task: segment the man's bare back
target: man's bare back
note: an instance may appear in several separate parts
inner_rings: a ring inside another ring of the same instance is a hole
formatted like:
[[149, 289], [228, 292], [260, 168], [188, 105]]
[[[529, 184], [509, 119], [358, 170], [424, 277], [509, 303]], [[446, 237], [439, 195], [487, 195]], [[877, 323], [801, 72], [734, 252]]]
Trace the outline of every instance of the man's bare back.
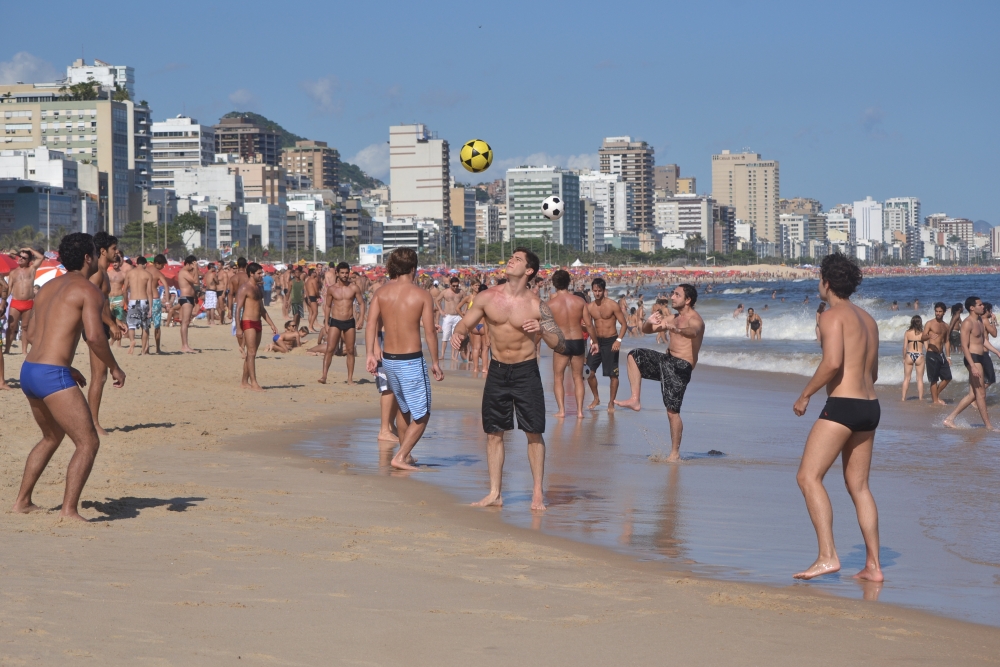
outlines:
[[588, 305], [585, 300], [567, 291], [559, 291], [546, 302], [551, 311], [556, 323], [560, 328], [567, 340], [578, 340], [583, 338], [583, 327], [582, 323], [584, 311]]

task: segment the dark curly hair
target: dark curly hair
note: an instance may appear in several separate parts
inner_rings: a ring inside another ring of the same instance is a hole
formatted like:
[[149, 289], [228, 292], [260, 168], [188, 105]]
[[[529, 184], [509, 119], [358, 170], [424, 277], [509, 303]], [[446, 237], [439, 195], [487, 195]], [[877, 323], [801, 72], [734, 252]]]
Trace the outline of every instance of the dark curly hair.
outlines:
[[860, 268], [848, 257], [840, 253], [835, 253], [825, 256], [821, 263], [820, 272], [821, 280], [825, 281], [832, 292], [840, 298], [849, 298], [857, 289], [863, 279]]
[[87, 256], [94, 257], [97, 253], [93, 238], [90, 234], [78, 232], [66, 235], [61, 239], [58, 250], [61, 263], [69, 271], [77, 271], [83, 268]]
[[387, 269], [390, 279], [394, 279], [400, 276], [414, 272], [417, 267], [418, 259], [417, 254], [411, 247], [400, 247], [393, 250], [390, 254], [387, 263]]

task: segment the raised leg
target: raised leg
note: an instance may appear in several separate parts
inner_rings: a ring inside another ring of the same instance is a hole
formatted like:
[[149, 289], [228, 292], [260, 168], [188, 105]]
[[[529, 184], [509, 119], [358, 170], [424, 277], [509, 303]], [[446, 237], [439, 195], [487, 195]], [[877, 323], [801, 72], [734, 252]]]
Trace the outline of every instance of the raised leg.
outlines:
[[33, 415], [42, 432], [42, 437], [28, 455], [23, 474], [22, 481], [16, 501], [12, 509], [16, 512], [25, 513], [42, 509], [33, 503], [32, 498], [33, 489], [45, 468], [64, 438], [65, 432], [55, 421], [43, 401], [36, 399], [28, 399]]
[[490, 481], [490, 491], [488, 495], [472, 505], [481, 507], [490, 506], [502, 506], [503, 502], [501, 492], [503, 466], [505, 457], [504, 442], [504, 431], [487, 434], [487, 456]]
[[842, 454], [844, 480], [848, 491], [855, 505], [858, 519], [866, 547], [866, 563], [864, 568], [853, 577], [878, 582], [884, 579], [880, 566], [879, 553], [880, 546], [879, 541], [878, 516], [877, 507], [869, 487], [869, 476], [875, 431], [852, 434]]
[[624, 401], [615, 401], [615, 404], [621, 407], [626, 407], [637, 411], [641, 410], [641, 403], [640, 401], [642, 376], [633, 355], [629, 354], [627, 357], [627, 373], [630, 383], [631, 397]]

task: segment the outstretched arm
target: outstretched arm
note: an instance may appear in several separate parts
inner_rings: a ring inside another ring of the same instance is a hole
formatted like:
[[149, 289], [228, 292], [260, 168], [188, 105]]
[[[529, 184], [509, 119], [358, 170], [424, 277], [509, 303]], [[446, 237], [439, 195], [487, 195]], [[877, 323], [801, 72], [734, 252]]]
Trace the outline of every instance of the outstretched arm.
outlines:
[[460, 349], [465, 336], [468, 335], [469, 330], [475, 326], [485, 315], [484, 309], [485, 303], [490, 299], [488, 290], [480, 295], [467, 310], [465, 314], [458, 324], [454, 328], [451, 344], [454, 349]]

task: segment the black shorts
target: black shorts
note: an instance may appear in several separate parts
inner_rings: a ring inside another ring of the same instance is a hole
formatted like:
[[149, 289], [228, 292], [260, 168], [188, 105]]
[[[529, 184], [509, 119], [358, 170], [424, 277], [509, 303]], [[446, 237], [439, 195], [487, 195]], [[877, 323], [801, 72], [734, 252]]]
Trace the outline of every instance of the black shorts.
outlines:
[[949, 339], [950, 345], [953, 350], [957, 350], [961, 349], [961, 335], [959, 331], [951, 331], [949, 335]]
[[564, 356], [572, 357], [577, 356], [583, 356], [586, 351], [584, 339], [567, 339], [565, 342], [565, 347]]
[[543, 433], [545, 429], [545, 398], [537, 360], [533, 359], [514, 364], [504, 364], [495, 360], [491, 360], [484, 388], [482, 404], [483, 429], [487, 433], [493, 433], [513, 430], [515, 412], [517, 417], [517, 427], [521, 430], [530, 433]]
[[307, 298], [309, 302], [313, 303], [317, 303], [318, 301], [318, 296], [308, 296]]
[[336, 328], [343, 332], [348, 331], [352, 329], [356, 329], [356, 321], [353, 317], [348, 320], [339, 320], [332, 318], [328, 318], [328, 326]]
[[[995, 371], [989, 352], [981, 354], [969, 353], [974, 362], [982, 365], [984, 385], [991, 385], [996, 383], [996, 378]], [[967, 369], [972, 373], [968, 363], [963, 354], [963, 362]]]
[[654, 350], [639, 348], [628, 353], [635, 361], [643, 379], [655, 380], [661, 382], [661, 391], [664, 405], [669, 412], [679, 413], [687, 386], [691, 379], [693, 366], [685, 360], [673, 356], [668, 353], [661, 353]]
[[925, 355], [925, 365], [928, 382], [934, 384], [940, 381], [952, 381], [952, 373], [950, 365], [942, 352], [936, 352], [928, 350]]
[[863, 399], [839, 397], [829, 397], [822, 411], [819, 418], [841, 424], [847, 427], [853, 432], [864, 432], [877, 430], [880, 420], [880, 405], [877, 399]]
[[599, 350], [597, 354], [588, 354], [586, 362], [592, 373], [595, 373], [599, 367], [603, 366], [603, 377], [619, 377], [619, 357], [620, 351], [612, 350], [612, 348], [618, 337], [611, 337], [607, 338], [596, 338]]

